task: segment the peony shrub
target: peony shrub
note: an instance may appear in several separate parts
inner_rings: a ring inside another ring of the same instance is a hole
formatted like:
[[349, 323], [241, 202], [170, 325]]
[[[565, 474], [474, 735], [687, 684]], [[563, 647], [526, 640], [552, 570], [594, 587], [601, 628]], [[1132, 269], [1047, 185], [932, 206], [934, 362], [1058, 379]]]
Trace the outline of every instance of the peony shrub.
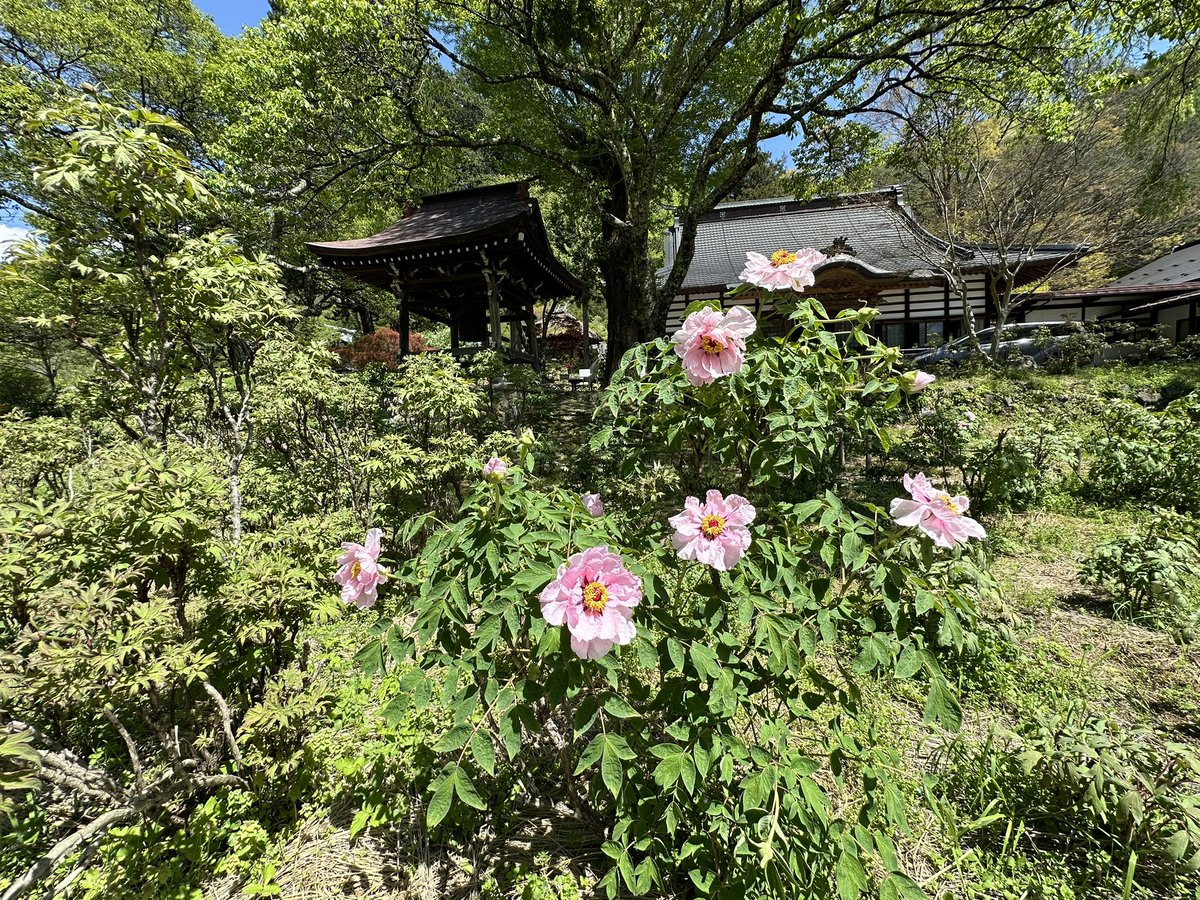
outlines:
[[[861, 697], [866, 680], [903, 679], [925, 698], [925, 720], [956, 728], [960, 709], [938, 661], [968, 645], [978, 592], [988, 585], [962, 500], [930, 493], [896, 508], [899, 524], [881, 506], [843, 500], [832, 490], [831, 463], [857, 439], [888, 443], [881, 421], [903, 394], [894, 354], [865, 333], [870, 311], [850, 310], [831, 318], [815, 301], [800, 298], [791, 305], [789, 338], [752, 338], [737, 346], [739, 365], [700, 379], [678, 348], [696, 335], [644, 345], [629, 352], [597, 412], [596, 444], [621, 443], [632, 468], [652, 465], [666, 453], [685, 460], [695, 495], [597, 514], [591, 498], [537, 480], [525, 455], [500, 481], [479, 475], [457, 519], [435, 532], [416, 557], [394, 567], [376, 635], [358, 656], [368, 673], [394, 664], [402, 673], [383, 713], [390, 720], [433, 705], [447, 710], [427, 779], [426, 827], [475, 829], [507, 808], [548, 798], [593, 829], [595, 843], [610, 865], [600, 884], [607, 896], [841, 896], [919, 896], [919, 889], [901, 869], [893, 840], [907, 827], [898, 759], [875, 745]], [[425, 524], [416, 516], [390, 537], [405, 547]]]

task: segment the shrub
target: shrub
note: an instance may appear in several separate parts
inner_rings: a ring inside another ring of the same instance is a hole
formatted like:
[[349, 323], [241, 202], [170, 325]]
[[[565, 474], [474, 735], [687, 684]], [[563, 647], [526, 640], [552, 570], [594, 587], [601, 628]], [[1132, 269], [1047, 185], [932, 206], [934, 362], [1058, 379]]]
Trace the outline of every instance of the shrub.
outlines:
[[1042, 414], [1038, 423], [1029, 425], [1018, 415], [1014, 424], [992, 435], [962, 397], [940, 392], [912, 418], [912, 429], [903, 447], [904, 456], [918, 466], [939, 469], [943, 474], [955, 472], [977, 510], [990, 512], [1000, 509], [1023, 509], [1043, 502], [1059, 488], [1072, 471], [1078, 446], [1061, 417]]
[[[0, 658], [0, 734], [13, 735], [38, 759], [34, 772], [40, 794], [25, 804], [45, 807], [41, 815], [18, 815], [18, 827], [0, 843], [6, 870], [15, 875], [45, 852], [51, 865], [83, 848], [112, 868], [89, 883], [105, 883], [109, 896], [136, 895], [194, 881], [210, 871], [206, 863], [239, 828], [233, 821], [211, 830], [202, 815], [193, 834], [185, 829], [193, 810], [227, 787], [251, 788], [258, 804], [296, 809], [304, 784], [296, 773], [309, 723], [323, 712], [324, 694], [297, 670], [305, 651], [299, 628], [337, 614], [338, 600], [318, 593], [327, 546], [347, 525], [340, 520], [300, 523], [291, 533], [257, 534], [232, 549], [219, 536], [224, 483], [199, 454], [181, 447], [172, 455], [125, 444], [95, 455], [67, 497], [0, 505], [0, 631], [6, 650]], [[20, 877], [37, 879], [38, 868]]]
[[[390, 328], [382, 327], [369, 334], [361, 334], [349, 345], [335, 344], [331, 348], [345, 366], [360, 372], [374, 363], [392, 371], [397, 369], [401, 362], [399, 332]], [[418, 354], [431, 349], [423, 336], [420, 332], [410, 332], [408, 354]]]
[[1099, 545], [1083, 563], [1079, 577], [1084, 583], [1112, 589], [1117, 595], [1116, 612], [1127, 618], [1174, 630], [1192, 627], [1200, 610], [1200, 552], [1193, 538], [1152, 527], [1147, 533], [1126, 536]]
[[1042, 366], [1048, 372], [1058, 374], [1073, 372], [1096, 361], [1109, 343], [1109, 334], [1104, 328], [1093, 323], [1072, 323], [1077, 326], [1064, 337], [1056, 338], [1048, 327], [1035, 331], [1034, 344], [1040, 348], [1050, 347], [1053, 348]]
[[[434, 533], [417, 556], [398, 565], [388, 586], [401, 601], [357, 656], [368, 674], [400, 666], [399, 689], [382, 712], [390, 722], [443, 703], [449, 719], [432, 748], [435, 762], [427, 772], [426, 826], [465, 834], [501, 827], [506, 808], [551, 795], [595, 828], [593, 839], [611, 865], [599, 884], [608, 895], [861, 896], [872, 880], [893, 897], [919, 891], [902, 871], [890, 835], [906, 823], [895, 752], [876, 744], [869, 726], [859, 720], [861, 683], [867, 679], [919, 680], [927, 721], [957, 726], [960, 710], [938, 664], [939, 656], [968, 646], [979, 585], [988, 581], [971, 557], [936, 554], [931, 543], [881, 525], [878, 507], [852, 508], [827, 491], [803, 495], [838, 465], [838, 441], [879, 434], [874, 415], [899, 401], [890, 353], [863, 334], [855, 312], [843, 344], [823, 329], [830, 321], [818, 305], [804, 300], [792, 314], [800, 341], [751, 344], [741, 373], [700, 388], [687, 384], [666, 341], [631, 350], [605, 401], [599, 444], [625, 445], [635, 468], [668, 453], [688, 453], [692, 480], [740, 486], [763, 497], [741, 544], [735, 531], [715, 568], [671, 551], [665, 510], [642, 504], [622, 514], [590, 515], [576, 495], [536, 482], [529, 451], [506, 472], [475, 483], [457, 521]], [[642, 590], [632, 629], [613, 631], [617, 653], [570, 603], [616, 605], [618, 622], [635, 579]], [[716, 535], [736, 526], [746, 499], [709, 491], [707, 503], [726, 504]], [[563, 601], [554, 584], [576, 576], [588, 582], [577, 599]], [[423, 525], [414, 517], [389, 540], [403, 547]], [[566, 629], [549, 624], [558, 602], [567, 603]]]
[[1031, 426], [1018, 426], [1000, 431], [991, 442], [981, 443], [971, 452], [961, 466], [964, 482], [971, 497], [977, 500], [981, 510], [1010, 509], [1025, 509], [1044, 502], [1060, 485], [1075, 455], [1076, 445], [1075, 440], [1056, 423]]
[[458, 487], [481, 440], [488, 434], [484, 392], [450, 355], [429, 353], [406, 357], [396, 371], [336, 372], [331, 355], [321, 346], [282, 340], [267, 345], [260, 358], [256, 437], [250, 459], [254, 477], [247, 477], [246, 508], [249, 522], [270, 529], [284, 520], [349, 508], [363, 520], [395, 522], [431, 506], [448, 515], [462, 502]]
[[855, 318], [861, 311], [849, 310], [837, 321], [854, 326], [838, 339], [823, 326], [828, 322], [820, 305], [805, 300], [793, 307], [788, 338], [768, 338], [749, 348], [744, 375], [720, 382], [708, 393], [696, 395], [690, 387], [666, 338], [637, 348], [624, 359], [599, 407], [593, 448], [620, 447], [624, 460], [622, 475], [662, 462], [679, 469], [685, 489], [696, 492], [710, 478], [732, 470], [734, 483], [740, 490], [770, 490], [782, 500], [806, 498], [833, 484], [848, 458], [867, 447], [888, 446], [889, 440], [879, 421], [902, 400], [890, 370], [899, 354], [870, 338]]
[[935, 765], [943, 771], [939, 786], [951, 799], [976, 814], [985, 814], [981, 831], [1027, 832], [1036, 842], [1067, 835], [1069, 852], [1088, 853], [1094, 848], [1111, 856], [1114, 864], [1107, 871], [1153, 886], [1193, 877], [1200, 868], [1200, 760], [1187, 745], [1160, 741], [1146, 728], [1125, 729], [1076, 705], [1061, 714], [1042, 712], [1014, 732], [994, 732], [979, 746], [961, 737], [943, 746], [935, 756]]
[[1106, 413], [1096, 446], [1094, 460], [1088, 470], [1089, 492], [1100, 501], [1143, 501], [1186, 511], [1200, 511], [1200, 391], [1170, 402], [1161, 412], [1153, 412], [1127, 401], [1114, 401]]

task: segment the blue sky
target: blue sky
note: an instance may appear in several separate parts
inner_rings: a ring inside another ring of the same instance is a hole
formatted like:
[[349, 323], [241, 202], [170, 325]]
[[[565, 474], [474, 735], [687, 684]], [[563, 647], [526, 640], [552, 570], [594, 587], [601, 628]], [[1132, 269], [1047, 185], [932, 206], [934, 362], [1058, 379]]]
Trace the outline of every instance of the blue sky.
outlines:
[[234, 35], [239, 34], [243, 27], [255, 25], [267, 14], [269, 7], [267, 0], [193, 0], [195, 6], [212, 17], [218, 26], [225, 34]]

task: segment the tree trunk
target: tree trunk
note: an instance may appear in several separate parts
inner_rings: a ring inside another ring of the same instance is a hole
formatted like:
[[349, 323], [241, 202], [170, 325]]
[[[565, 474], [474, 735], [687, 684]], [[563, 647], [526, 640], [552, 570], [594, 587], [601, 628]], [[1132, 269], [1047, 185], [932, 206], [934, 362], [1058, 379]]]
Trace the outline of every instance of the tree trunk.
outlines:
[[623, 354], [636, 344], [655, 338], [652, 318], [655, 302], [654, 273], [651, 269], [649, 251], [650, 218], [638, 214], [636, 202], [631, 196], [628, 184], [618, 177], [611, 184], [603, 221], [603, 247], [599, 264], [605, 283], [604, 291], [608, 315], [608, 349], [603, 377], [606, 384], [618, 367]]
[[971, 346], [977, 351], [979, 347], [975, 317], [969, 294], [969, 290], [963, 278], [956, 276], [953, 280], [955, 291], [958, 295], [962, 311], [962, 320], [965, 334], [970, 340]]
[[360, 333], [364, 335], [373, 334], [375, 330], [375, 325], [372, 312], [368, 304], [364, 301], [356, 306], [354, 311], [359, 321]]
[[991, 357], [994, 362], [998, 362], [999, 347], [1003, 337], [1002, 332], [1007, 322], [1010, 310], [1011, 300], [1011, 289], [1007, 286], [1012, 283], [1006, 279], [998, 279], [994, 289], [995, 319], [991, 345]]

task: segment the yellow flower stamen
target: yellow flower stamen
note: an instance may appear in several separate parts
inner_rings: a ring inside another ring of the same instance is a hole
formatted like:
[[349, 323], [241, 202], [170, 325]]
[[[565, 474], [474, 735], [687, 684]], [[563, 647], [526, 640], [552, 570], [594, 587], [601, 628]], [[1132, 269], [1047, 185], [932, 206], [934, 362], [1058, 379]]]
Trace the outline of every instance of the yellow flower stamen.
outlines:
[[953, 514], [958, 515], [962, 513], [962, 511], [954, 501], [952, 497], [946, 493], [940, 493], [939, 498], [948, 510]]
[[588, 613], [599, 614], [603, 612], [608, 600], [608, 591], [604, 584], [594, 581], [583, 585], [583, 607]]
[[350, 569], [350, 578], [358, 578], [362, 570], [362, 565], [360, 561], [356, 560], [352, 565]]
[[725, 345], [721, 341], [710, 335], [703, 335], [700, 340], [700, 347], [706, 353], [712, 355], [718, 355], [725, 349]]
[[797, 258], [797, 253], [780, 249], [776, 251], [771, 255], [770, 260], [772, 266], [777, 268], [783, 266], [788, 265], [795, 262]]
[[719, 515], [713, 514], [702, 517], [700, 528], [702, 534], [709, 539], [714, 539], [720, 535], [725, 529], [725, 519]]

